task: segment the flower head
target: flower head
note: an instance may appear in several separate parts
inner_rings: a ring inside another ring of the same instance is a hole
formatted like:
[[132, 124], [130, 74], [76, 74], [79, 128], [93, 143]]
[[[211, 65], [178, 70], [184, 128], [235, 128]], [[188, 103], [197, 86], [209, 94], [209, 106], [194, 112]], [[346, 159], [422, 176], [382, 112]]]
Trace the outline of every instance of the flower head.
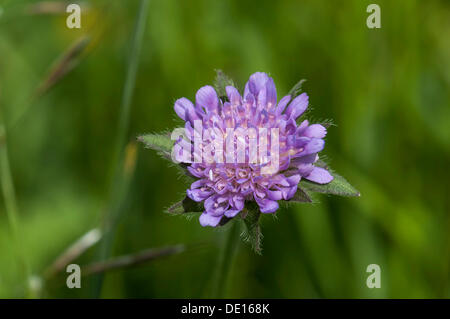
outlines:
[[197, 202], [203, 202], [205, 211], [200, 216], [201, 226], [217, 226], [223, 217], [232, 218], [243, 210], [246, 201], [255, 201], [262, 213], [274, 213], [279, 207], [278, 201], [283, 200], [288, 201], [293, 197], [302, 178], [321, 184], [329, 183], [333, 178], [327, 170], [314, 165], [319, 158], [318, 154], [324, 147], [325, 127], [319, 124], [310, 124], [306, 119], [297, 124], [297, 120], [304, 112], [308, 105], [308, 97], [305, 92], [293, 98], [289, 94], [278, 101], [274, 81], [267, 74], [259, 72], [250, 76], [242, 96], [234, 86], [226, 86], [226, 97], [220, 99], [212, 86], [204, 86], [197, 91], [194, 104], [184, 97], [175, 102], [175, 112], [185, 123], [185, 138], [178, 139], [175, 144], [175, 159], [187, 163], [187, 170], [196, 179], [187, 191], [187, 196]]

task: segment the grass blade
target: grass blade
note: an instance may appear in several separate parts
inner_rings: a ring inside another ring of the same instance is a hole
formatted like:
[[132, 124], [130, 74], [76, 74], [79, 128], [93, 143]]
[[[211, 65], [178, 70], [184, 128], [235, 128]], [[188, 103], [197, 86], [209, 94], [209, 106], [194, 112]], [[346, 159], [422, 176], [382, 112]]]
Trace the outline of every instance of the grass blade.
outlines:
[[28, 296], [30, 292], [29, 287], [29, 283], [30, 273], [28, 263], [19, 239], [18, 218], [18, 211], [15, 191], [9, 160], [7, 141], [6, 128], [3, 119], [3, 110], [0, 106], [0, 181], [2, 193], [4, 198], [5, 208], [9, 225], [11, 230], [13, 244], [17, 253], [17, 259], [23, 275], [23, 282], [25, 290], [25, 294]]
[[212, 288], [212, 298], [224, 298], [227, 288], [227, 282], [233, 262], [240, 240], [240, 236], [239, 232], [240, 230], [240, 226], [238, 221], [234, 221], [231, 226], [231, 229], [227, 229], [226, 237], [223, 242], [223, 245], [220, 251], [218, 262]]
[[98, 262], [83, 267], [82, 275], [86, 276], [101, 273], [113, 270], [135, 266], [146, 262], [180, 253], [185, 251], [185, 245], [177, 245], [174, 246], [156, 249], [150, 249], [142, 251], [136, 254], [123, 256], [118, 257], [111, 260]]
[[43, 79], [37, 89], [34, 96], [38, 97], [44, 94], [50, 90], [54, 86], [64, 77], [77, 66], [80, 61], [82, 54], [90, 41], [90, 36], [85, 35], [75, 41], [62, 55], [52, 66], [47, 74]]
[[49, 278], [55, 275], [63, 270], [70, 263], [81, 255], [88, 249], [97, 243], [101, 238], [101, 231], [97, 228], [91, 230], [85, 234], [63, 252], [44, 273], [44, 278]]
[[64, 2], [48, 1], [39, 1], [41, 2], [31, 4], [26, 7], [26, 13], [30, 15], [36, 15], [55, 14], [53, 15], [60, 14], [65, 14], [68, 3]]
[[[131, 47], [122, 98], [120, 115], [118, 129], [118, 135], [116, 139], [115, 154], [113, 162], [114, 173], [110, 193], [108, 207], [102, 227], [104, 236], [100, 244], [100, 248], [98, 257], [99, 261], [104, 261], [109, 257], [115, 228], [128, 187], [129, 181], [126, 181], [126, 177], [123, 173], [124, 159], [124, 149], [129, 123], [129, 116], [132, 96], [135, 84], [140, 52], [148, 10], [148, 0], [141, 0], [134, 29], [131, 43]], [[102, 272], [94, 276], [92, 296], [97, 298], [100, 296], [103, 279]], [[131, 175], [127, 178], [131, 179]]]

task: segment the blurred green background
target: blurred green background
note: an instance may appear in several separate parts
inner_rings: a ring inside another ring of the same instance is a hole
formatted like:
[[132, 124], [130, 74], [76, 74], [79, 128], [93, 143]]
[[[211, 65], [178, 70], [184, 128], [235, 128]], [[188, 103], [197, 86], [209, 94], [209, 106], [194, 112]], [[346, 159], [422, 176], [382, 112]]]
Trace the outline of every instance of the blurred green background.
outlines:
[[[381, 8], [381, 29], [368, 29], [366, 6], [374, 1], [270, 1], [152, 0], [149, 6], [126, 139], [133, 142], [140, 133], [165, 131], [178, 125], [172, 105], [179, 96], [193, 99], [197, 88], [213, 82], [216, 68], [221, 69], [242, 86], [253, 72], [266, 71], [274, 78], [280, 97], [303, 77], [315, 119], [333, 119], [336, 126], [330, 127], [324, 152], [332, 168], [347, 178], [361, 193], [361, 198], [318, 197], [320, 204], [295, 206], [278, 211], [277, 218], [263, 216], [263, 256], [257, 256], [246, 243], [239, 244], [224, 291], [225, 297], [306, 298], [450, 298], [450, 169], [450, 1], [375, 1]], [[32, 275], [31, 297], [91, 297], [92, 277], [83, 278], [81, 290], [65, 287], [66, 273], [43, 280], [41, 275], [66, 248], [86, 232], [98, 226], [108, 208], [121, 101], [133, 29], [140, 1], [83, 1], [81, 29], [67, 29], [65, 5], [18, 0], [4, 0], [0, 2], [0, 105], [7, 136], [2, 139], [2, 184], [8, 191], [4, 154], [8, 157], [16, 195], [18, 217], [16, 242], [7, 218], [8, 196], [0, 201], [0, 298], [25, 297], [19, 245]], [[135, 267], [108, 272], [105, 277], [101, 297], [171, 297], [196, 298], [209, 297], [219, 252], [227, 231], [201, 227], [196, 219], [188, 220], [163, 213], [168, 206], [182, 198], [187, 186], [168, 162], [137, 144], [136, 169], [125, 195], [112, 247], [112, 256], [132, 254], [148, 248], [187, 244], [187, 251]], [[62, 55], [81, 37], [92, 37], [74, 68], [41, 95], [34, 94]], [[366, 266], [375, 263], [381, 266], [381, 289], [370, 289], [366, 285]], [[84, 266], [96, 260], [97, 244], [73, 262]]]

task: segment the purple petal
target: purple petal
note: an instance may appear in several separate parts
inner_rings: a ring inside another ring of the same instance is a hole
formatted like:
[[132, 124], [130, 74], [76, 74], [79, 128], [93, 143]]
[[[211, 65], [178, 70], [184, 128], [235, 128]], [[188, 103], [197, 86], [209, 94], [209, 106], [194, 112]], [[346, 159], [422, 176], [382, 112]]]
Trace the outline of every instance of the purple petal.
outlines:
[[299, 157], [294, 159], [292, 162], [293, 165], [296, 166], [299, 164], [311, 164], [317, 161], [318, 160], [318, 156], [317, 153], [312, 153], [314, 154], [311, 154]]
[[267, 91], [265, 89], [261, 89], [263, 90], [260, 90], [257, 96], [258, 98], [258, 106], [262, 109], [266, 108], [267, 102]]
[[227, 211], [224, 214], [226, 217], [231, 218], [235, 217], [241, 210], [237, 210], [237, 209], [235, 210], [231, 209]]
[[234, 195], [232, 198], [232, 206], [238, 210], [240, 211], [241, 210], [244, 208], [244, 197], [240, 195]]
[[307, 137], [303, 136], [296, 138], [294, 143], [292, 144], [294, 145], [296, 149], [304, 148], [309, 142], [310, 144], [311, 139]]
[[269, 190], [268, 189], [267, 194], [269, 199], [277, 201], [283, 199], [283, 196], [282, 191], [278, 190], [273, 191]]
[[280, 164], [278, 172], [279, 171], [283, 171], [289, 168], [290, 164], [290, 155], [289, 157], [284, 159], [285, 160], [282, 160]]
[[173, 151], [172, 149], [172, 154], [177, 162], [186, 163], [190, 163], [192, 162], [191, 153], [191, 143], [185, 140], [184, 138], [180, 137], [174, 144]]
[[298, 170], [298, 171], [301, 175], [302, 176], [307, 176], [311, 173], [314, 168], [314, 166], [310, 163], [298, 163], [296, 166]]
[[188, 188], [186, 192], [188, 197], [197, 202], [200, 202], [204, 200], [206, 198], [201, 198], [199, 195], [199, 190], [197, 189], [193, 190], [189, 189]]
[[300, 183], [301, 176], [299, 175], [293, 175], [289, 177], [287, 177], [287, 181], [290, 183], [288, 184], [292, 186], [294, 185], [298, 185], [299, 181]]
[[204, 86], [197, 91], [196, 96], [196, 104], [201, 107], [205, 108], [208, 112], [217, 112], [218, 108], [218, 99], [217, 94], [215, 90], [212, 86]]
[[278, 104], [276, 111], [277, 116], [278, 115], [282, 114], [285, 109], [291, 98], [290, 94], [282, 98]]
[[325, 142], [321, 139], [312, 138], [310, 142], [305, 146], [303, 151], [299, 153], [301, 157], [302, 156], [320, 152], [324, 147]]
[[272, 213], [276, 211], [279, 207], [278, 203], [275, 201], [268, 199], [260, 199], [257, 197], [256, 196], [256, 201], [260, 208], [261, 213]]
[[176, 113], [181, 119], [185, 121], [186, 119], [186, 110], [190, 110], [188, 109], [194, 110], [194, 106], [193, 103], [186, 98], [183, 97], [183, 98], [178, 99], [175, 103], [174, 108]]
[[225, 102], [222, 108], [222, 117], [225, 116], [231, 116], [232, 114], [233, 107], [231, 103], [226, 102], [226, 104]]
[[187, 170], [194, 176], [199, 178], [204, 177], [204, 168], [201, 167], [194, 164], [192, 165], [187, 167]]
[[295, 194], [297, 190], [298, 185], [297, 184], [293, 186], [287, 191], [287, 193], [284, 198], [286, 200], [288, 200], [292, 198]]
[[219, 179], [215, 184], [213, 187], [216, 193], [219, 194], [223, 194], [227, 192], [228, 188], [227, 182], [225, 180], [221, 179]]
[[326, 184], [332, 181], [333, 177], [326, 169], [318, 167], [314, 167], [314, 168], [311, 173], [307, 176], [305, 178], [311, 181], [321, 184]]
[[187, 190], [187, 195], [193, 200], [197, 202], [200, 202], [211, 196], [213, 192], [211, 188], [207, 186], [208, 180], [204, 179], [200, 179], [192, 183], [190, 189]]
[[287, 114], [289, 118], [290, 117], [295, 119], [299, 117], [306, 109], [308, 105], [308, 96], [306, 93], [302, 93], [293, 100], [289, 105], [287, 109], [285, 114]]
[[293, 134], [295, 133], [297, 128], [297, 124], [294, 118], [291, 117], [291, 118], [286, 121], [285, 133], [288, 134]]
[[279, 174], [275, 176], [272, 179], [273, 184], [274, 184], [286, 187], [291, 185], [290, 184], [288, 178], [286, 178], [283, 174]]
[[[261, 72], [257, 72], [250, 76], [248, 83], [247, 81], [246, 89], [255, 96], [258, 96], [259, 92], [264, 88], [265, 88], [266, 83], [269, 79], [268, 75], [265, 73]], [[246, 96], [247, 94], [249, 92], [245, 92], [246, 94], [243, 94]]]
[[275, 107], [277, 102], [277, 97], [276, 88], [274, 82], [272, 78], [269, 78], [267, 82], [266, 83], [266, 97], [267, 105], [269, 109]]
[[212, 190], [208, 188], [208, 190], [196, 189], [188, 189], [187, 192], [188, 197], [197, 202], [199, 202], [203, 201], [210, 196], [213, 192]]
[[304, 130], [303, 135], [308, 137], [315, 138], [323, 138], [325, 137], [327, 132], [326, 128], [319, 124], [313, 124], [309, 126]]
[[207, 180], [203, 179], [201, 179], [196, 181], [191, 184], [191, 189], [194, 189], [199, 188], [203, 186], [207, 183]]
[[226, 92], [229, 100], [232, 105], [239, 105], [241, 102], [241, 97], [238, 90], [235, 87], [231, 86], [226, 86]]
[[301, 136], [305, 130], [309, 125], [309, 121], [308, 120], [304, 120], [297, 128], [296, 130], [296, 134], [297, 136]]
[[207, 213], [214, 216], [221, 216], [228, 209], [229, 205], [223, 203], [223, 197], [220, 197], [216, 195], [213, 195], [206, 199], [204, 203], [204, 206]]
[[185, 134], [189, 141], [194, 141], [194, 130], [190, 122], [186, 122], [185, 125]]
[[240, 186], [240, 191], [243, 196], [244, 194], [244, 196], [249, 194], [252, 190], [251, 185], [251, 181], [248, 181], [244, 183]]
[[[255, 100], [254, 96], [250, 93], [245, 93], [244, 98], [245, 96], [245, 101], [244, 101], [247, 106], [251, 106], [253, 105]], [[246, 90], [248, 90], [247, 88], [246, 86]]]
[[204, 227], [209, 226], [216, 227], [219, 223], [222, 217], [223, 216], [214, 216], [210, 215], [205, 212], [201, 214], [199, 218], [200, 224]]

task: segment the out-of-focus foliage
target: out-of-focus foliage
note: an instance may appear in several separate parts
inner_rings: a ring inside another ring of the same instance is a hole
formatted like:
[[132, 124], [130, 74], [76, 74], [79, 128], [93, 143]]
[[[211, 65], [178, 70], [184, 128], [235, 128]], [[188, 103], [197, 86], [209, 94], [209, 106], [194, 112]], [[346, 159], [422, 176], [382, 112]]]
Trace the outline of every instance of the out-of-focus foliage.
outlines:
[[[274, 79], [281, 97], [301, 78], [309, 79], [301, 87], [309, 94], [314, 120], [332, 119], [336, 125], [329, 128], [325, 153], [331, 166], [350, 181], [362, 193], [360, 198], [318, 196], [319, 204], [292, 206], [279, 211], [276, 218], [261, 216], [264, 239], [262, 256], [255, 255], [249, 246], [240, 244], [228, 281], [225, 297], [357, 297], [386, 297], [405, 298], [450, 297], [450, 170], [450, 3], [446, 1], [378, 0], [381, 10], [381, 29], [368, 29], [366, 8], [372, 1], [351, 0], [343, 1], [262, 1], [154, 0], [150, 4], [130, 118], [129, 141], [147, 132], [161, 132], [178, 125], [173, 108], [174, 99], [184, 96], [192, 100], [199, 86], [213, 83], [216, 69], [221, 69], [242, 86], [250, 74], [257, 71], [269, 72]], [[65, 26], [66, 12], [43, 13], [29, 8], [39, 1], [3, 0], [0, 5], [0, 103], [8, 133], [7, 141], [19, 212], [19, 235], [32, 273], [38, 277], [72, 242], [100, 223], [106, 206], [113, 170], [112, 161], [127, 58], [138, 1], [83, 1], [82, 29], [69, 29]], [[191, 220], [163, 213], [169, 205], [183, 198], [186, 184], [177, 171], [155, 153], [139, 147], [135, 172], [114, 240], [113, 255], [120, 256], [147, 249], [183, 243], [191, 247], [182, 253], [132, 268], [112, 271], [106, 274], [102, 297], [205, 297], [210, 292], [219, 249], [226, 232], [201, 227], [196, 219]], [[0, 204], [0, 297], [21, 297], [21, 277], [2, 198]], [[36, 97], [34, 93], [56, 61], [83, 35], [91, 39], [77, 65], [42, 96]], [[64, 275], [35, 286], [42, 297], [88, 297], [90, 287], [89, 277], [82, 278], [82, 289], [66, 289]], [[381, 289], [368, 289], [366, 267], [372, 263], [381, 265]], [[75, 261], [82, 265], [95, 261], [95, 246]]]

